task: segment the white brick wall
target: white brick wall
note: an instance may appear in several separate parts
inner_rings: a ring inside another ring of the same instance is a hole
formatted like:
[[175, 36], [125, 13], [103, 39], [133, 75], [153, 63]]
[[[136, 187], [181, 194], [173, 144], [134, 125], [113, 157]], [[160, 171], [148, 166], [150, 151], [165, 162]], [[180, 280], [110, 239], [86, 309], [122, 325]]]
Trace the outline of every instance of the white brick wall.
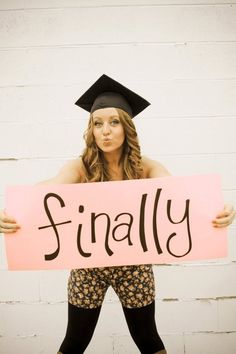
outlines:
[[[225, 200], [236, 205], [236, 145], [235, 140], [236, 118], [236, 1], [218, 0], [151, 0], [0, 0], [0, 207], [4, 207], [4, 192], [6, 184], [31, 184], [54, 175], [66, 160], [79, 155], [83, 147], [82, 136], [87, 124], [87, 114], [73, 104], [84, 89], [104, 72], [138, 91], [153, 104], [135, 121], [140, 137], [143, 153], [162, 162], [174, 175], [187, 175], [203, 173], [221, 173]], [[159, 330], [170, 354], [236, 354], [236, 225], [229, 227], [229, 257], [222, 261], [199, 262], [167, 266], [155, 266], [157, 293], [156, 317]], [[0, 240], [0, 354], [55, 354], [65, 334], [67, 316], [66, 293], [68, 271], [7, 272], [3, 239]], [[120, 304], [114, 292], [110, 288], [93, 339], [86, 352], [90, 354], [134, 354], [139, 353], [129, 335]]]

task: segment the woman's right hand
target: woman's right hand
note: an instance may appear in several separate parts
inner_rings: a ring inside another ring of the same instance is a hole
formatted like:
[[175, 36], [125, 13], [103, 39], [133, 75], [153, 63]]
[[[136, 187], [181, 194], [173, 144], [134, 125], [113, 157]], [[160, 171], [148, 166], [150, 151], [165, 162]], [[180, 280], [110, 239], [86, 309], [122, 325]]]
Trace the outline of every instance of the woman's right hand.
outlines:
[[6, 214], [2, 209], [0, 212], [0, 233], [5, 233], [7, 234], [16, 232], [20, 227], [19, 223], [18, 225], [16, 221], [16, 220], [11, 217], [7, 215]]

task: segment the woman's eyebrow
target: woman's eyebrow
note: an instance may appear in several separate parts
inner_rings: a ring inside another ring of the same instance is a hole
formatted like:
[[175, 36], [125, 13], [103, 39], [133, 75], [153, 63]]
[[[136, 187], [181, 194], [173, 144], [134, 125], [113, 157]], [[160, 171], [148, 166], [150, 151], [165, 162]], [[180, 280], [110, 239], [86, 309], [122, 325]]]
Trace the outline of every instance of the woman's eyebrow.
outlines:
[[[111, 115], [113, 116], [109, 116], [109, 118], [119, 118], [119, 116], [117, 115]], [[95, 117], [92, 118], [94, 119], [103, 119], [104, 117], [95, 116]]]

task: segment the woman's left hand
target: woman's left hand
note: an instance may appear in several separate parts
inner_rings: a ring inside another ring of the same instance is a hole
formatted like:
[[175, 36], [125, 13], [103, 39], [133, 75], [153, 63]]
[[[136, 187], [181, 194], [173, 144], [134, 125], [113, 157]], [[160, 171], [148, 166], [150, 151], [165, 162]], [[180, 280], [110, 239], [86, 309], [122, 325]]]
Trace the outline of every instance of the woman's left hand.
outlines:
[[227, 204], [224, 206], [224, 210], [218, 214], [217, 214], [216, 218], [212, 221], [214, 227], [220, 228], [229, 226], [234, 220], [236, 213], [232, 205]]

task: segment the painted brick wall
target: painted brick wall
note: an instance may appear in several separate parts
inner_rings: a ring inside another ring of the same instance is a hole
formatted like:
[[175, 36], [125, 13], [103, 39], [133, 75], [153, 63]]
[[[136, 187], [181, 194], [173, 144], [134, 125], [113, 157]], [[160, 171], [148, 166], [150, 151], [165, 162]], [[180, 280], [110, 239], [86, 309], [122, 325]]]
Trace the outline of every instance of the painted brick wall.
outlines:
[[[236, 119], [236, 1], [205, 0], [146, 0], [0, 0], [0, 208], [4, 207], [4, 189], [7, 184], [33, 184], [54, 175], [66, 160], [79, 155], [83, 147], [82, 136], [86, 126], [87, 114], [74, 106], [74, 102], [85, 88], [104, 72], [131, 87], [152, 102], [152, 106], [145, 111], [136, 122], [144, 154], [160, 161], [175, 175], [188, 175], [200, 173], [221, 173], [225, 200], [236, 205], [236, 145], [235, 141]], [[226, 260], [166, 266], [155, 266], [157, 293], [157, 307], [156, 316], [159, 330], [170, 354], [236, 354], [236, 226], [229, 227], [229, 256]], [[65, 332], [67, 312], [66, 299], [67, 271], [7, 272], [3, 239], [0, 239], [0, 354], [55, 354]], [[130, 338], [117, 296], [109, 289], [94, 337], [86, 354], [134, 354], [139, 353]]]

